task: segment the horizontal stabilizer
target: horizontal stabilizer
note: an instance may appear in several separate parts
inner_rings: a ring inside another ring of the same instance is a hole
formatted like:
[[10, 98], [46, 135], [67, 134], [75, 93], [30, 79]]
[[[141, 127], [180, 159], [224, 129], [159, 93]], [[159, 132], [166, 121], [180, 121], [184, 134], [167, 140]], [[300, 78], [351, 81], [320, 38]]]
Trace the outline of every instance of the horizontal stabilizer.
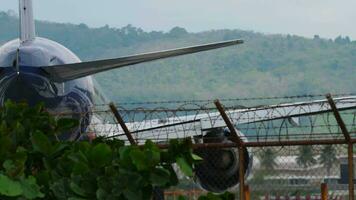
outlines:
[[109, 70], [137, 64], [156, 60], [166, 58], [189, 54], [221, 48], [244, 43], [242, 40], [230, 40], [232, 41], [227, 41], [202, 45], [183, 48], [151, 53], [141, 54], [130, 56], [113, 59], [102, 60], [87, 62], [50, 66], [42, 67], [43, 70], [48, 73], [49, 77], [52, 81], [59, 82], [63, 82], [72, 80], [95, 74], [101, 72]]

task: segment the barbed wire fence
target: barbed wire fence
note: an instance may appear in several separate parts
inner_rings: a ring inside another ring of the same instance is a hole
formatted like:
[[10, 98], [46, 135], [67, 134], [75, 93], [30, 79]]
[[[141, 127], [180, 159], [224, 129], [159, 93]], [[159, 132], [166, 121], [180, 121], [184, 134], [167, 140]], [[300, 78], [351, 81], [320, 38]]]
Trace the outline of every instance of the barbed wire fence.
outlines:
[[[110, 105], [106, 104], [93, 105], [85, 114], [81, 112], [75, 113], [63, 110], [54, 114], [60, 117], [78, 117], [83, 124], [91, 123], [85, 130], [78, 128], [82, 135], [93, 133], [109, 139], [114, 138], [122, 140], [129, 144], [142, 144], [147, 140], [152, 140], [162, 148], [167, 148], [169, 139], [178, 139], [191, 138], [194, 150], [198, 155], [202, 155], [209, 165], [215, 167], [221, 171], [205, 170], [203, 174], [196, 172], [195, 178], [189, 178], [178, 172], [181, 184], [175, 188], [165, 191], [166, 199], [173, 199], [182, 194], [193, 199], [206, 192], [203, 188], [212, 188], [216, 191], [228, 190], [237, 193], [239, 199], [281, 200], [294, 199], [323, 199], [320, 187], [327, 188], [328, 199], [354, 199], [353, 183], [354, 155], [353, 147], [356, 142], [356, 93], [329, 95], [307, 95], [275, 97], [224, 99], [218, 101], [206, 100], [180, 101], [133, 102], [124, 102]], [[229, 174], [230, 178], [218, 173], [227, 169], [230, 165], [236, 165], [233, 171], [236, 175]], [[246, 160], [250, 160], [250, 165], [242, 165]], [[267, 101], [273, 105], [266, 105]], [[248, 155], [243, 151], [248, 150]]]

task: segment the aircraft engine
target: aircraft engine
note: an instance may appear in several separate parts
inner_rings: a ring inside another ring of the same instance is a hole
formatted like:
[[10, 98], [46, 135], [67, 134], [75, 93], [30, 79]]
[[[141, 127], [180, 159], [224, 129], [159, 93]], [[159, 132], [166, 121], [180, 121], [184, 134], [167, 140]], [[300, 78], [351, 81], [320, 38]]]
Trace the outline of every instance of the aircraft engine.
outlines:
[[[235, 186], [239, 183], [239, 165], [240, 167], [238, 150], [235, 148], [210, 148], [206, 149], [198, 149], [193, 152], [203, 158], [203, 161], [195, 167], [196, 181], [202, 188], [206, 190], [211, 192], [220, 193], [225, 191]], [[230, 132], [226, 129], [215, 129], [210, 131], [209, 131], [203, 136], [199, 138], [194, 139], [204, 143], [232, 143], [228, 138]], [[247, 177], [249, 172], [252, 165], [252, 157], [245, 147], [244, 152], [245, 163], [243, 163], [245, 171], [245, 177]]]

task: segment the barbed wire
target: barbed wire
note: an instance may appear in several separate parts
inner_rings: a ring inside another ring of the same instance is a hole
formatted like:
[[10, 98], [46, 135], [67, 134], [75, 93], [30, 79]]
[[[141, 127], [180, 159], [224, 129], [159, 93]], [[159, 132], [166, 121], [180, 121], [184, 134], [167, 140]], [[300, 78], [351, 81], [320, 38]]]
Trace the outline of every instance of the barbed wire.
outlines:
[[[340, 137], [340, 130], [338, 125], [328, 103], [323, 98], [322, 101], [303, 101], [299, 103], [277, 103], [273, 105], [244, 107], [237, 104], [224, 107], [227, 115], [238, 131], [240, 131], [245, 138], [256, 141], [281, 140], [288, 140], [298, 137], [302, 137], [312, 140], [320, 136], [330, 138]], [[117, 108], [121, 116], [124, 120], [130, 131], [138, 140], [150, 138], [150, 135], [157, 140], [168, 140], [173, 138], [192, 137], [205, 134], [209, 129], [226, 128], [225, 123], [216, 107], [211, 107], [212, 100], [199, 100], [197, 101], [173, 101], [164, 103], [177, 103], [174, 107], [167, 107], [156, 104], [162, 102], [150, 102], [157, 106], [155, 108], [140, 106], [132, 109], [131, 105], [137, 104], [122, 104], [121, 102]], [[100, 106], [94, 105], [84, 110], [87, 112], [73, 112], [67, 108], [61, 109], [59, 108], [50, 113], [57, 117], [73, 117], [80, 120], [81, 127], [77, 129], [82, 135], [88, 132], [94, 132], [109, 138], [117, 138], [124, 139], [124, 133], [122, 128], [118, 123], [107, 103]], [[356, 97], [346, 99], [335, 99], [335, 102], [340, 110], [340, 112], [345, 119], [345, 123], [352, 133], [356, 129]], [[257, 98], [243, 98], [238, 100], [255, 99], [271, 99], [294, 98], [303, 98], [307, 97], [312, 98], [324, 96], [325, 95], [299, 95], [297, 96], [271, 97]], [[352, 97], [353, 93], [333, 95], [334, 97], [347, 95]], [[224, 99], [227, 100], [237, 100], [235, 99]], [[318, 133], [323, 133], [323, 135], [318, 135]], [[343, 111], [344, 107], [348, 109]]]
[[[258, 97], [254, 97], [234, 98], [223, 98], [218, 100], [222, 102], [237, 101], [246, 101], [267, 100], [274, 100], [289, 99], [293, 99], [314, 98], [325, 98], [325, 94], [305, 94], [301, 95], [283, 96]], [[156, 101], [136, 102], [122, 102], [116, 104], [118, 105], [140, 105], [161, 104], [171, 104], [198, 103], [212, 103], [216, 100], [206, 99], [198, 99], [196, 100], [174, 100], [168, 101], [170, 100], [164, 101]], [[345, 93], [333, 94], [332, 93], [333, 97], [349, 96], [355, 96], [356, 92], [353, 92], [349, 93]], [[106, 105], [104, 104], [97, 104], [100, 105]]]

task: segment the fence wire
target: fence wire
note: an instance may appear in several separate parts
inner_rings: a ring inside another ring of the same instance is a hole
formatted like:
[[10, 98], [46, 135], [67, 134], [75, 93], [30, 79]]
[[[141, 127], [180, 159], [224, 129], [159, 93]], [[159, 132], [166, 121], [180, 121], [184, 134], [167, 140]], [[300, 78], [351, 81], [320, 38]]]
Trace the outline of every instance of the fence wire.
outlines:
[[[257, 143], [279, 141], [294, 141], [333, 140], [340, 140], [344, 139], [342, 134], [340, 134], [340, 129], [327, 101], [309, 101], [311, 102], [291, 103], [282, 103], [269, 106], [252, 106], [248, 107], [237, 105], [225, 106], [226, 113], [231, 121], [236, 127], [241, 134], [240, 137], [244, 140]], [[161, 143], [174, 138], [198, 137], [213, 129], [224, 129], [226, 125], [219, 112], [212, 102], [204, 102], [200, 104], [196, 102], [184, 102], [184, 104], [178, 105], [174, 108], [168, 108], [161, 105], [155, 108], [149, 107], [127, 108], [121, 104], [117, 108], [126, 125], [137, 142], [141, 143], [148, 139]], [[77, 113], [60, 109], [60, 113], [53, 113], [59, 117], [72, 117], [80, 119], [82, 127], [77, 130], [84, 134], [91, 132], [101, 136], [126, 140], [125, 134], [122, 128], [117, 122], [108, 105], [95, 105], [86, 112]], [[334, 100], [337, 106], [352, 138], [356, 139], [356, 97], [344, 100]]]
[[[317, 98], [323, 99], [321, 95], [304, 95], [304, 96], [239, 99], [226, 99], [222, 101], [229, 119], [236, 129], [239, 137], [243, 140], [247, 147], [247, 158], [250, 162], [245, 166], [246, 170], [245, 180], [251, 191], [251, 199], [258, 200], [308, 200], [321, 199], [320, 192], [320, 184], [327, 183], [329, 191], [329, 200], [348, 199], [348, 175], [347, 144], [334, 115], [330, 110], [330, 106], [326, 100], [313, 101]], [[170, 139], [183, 138], [190, 138], [194, 144], [218, 143], [228, 144], [210, 148], [194, 149], [195, 153], [204, 158], [205, 165], [197, 166], [194, 178], [185, 177], [177, 168], [180, 184], [176, 187], [165, 191], [166, 199], [176, 199], [180, 194], [191, 199], [196, 199], [209, 188], [216, 192], [228, 190], [237, 194], [239, 184], [238, 169], [240, 165], [236, 145], [232, 142], [233, 138], [213, 101], [197, 100], [199, 101], [177, 101], [165, 102], [121, 103], [116, 106], [130, 133], [138, 144], [142, 144], [148, 139], [160, 144], [167, 144]], [[77, 117], [85, 128], [78, 128], [82, 135], [91, 133], [108, 138], [117, 138], [128, 142], [125, 133], [107, 104], [93, 106], [84, 113], [75, 113], [63, 110], [53, 114], [59, 117]], [[356, 143], [356, 96], [345, 99], [334, 99], [336, 105], [346, 126], [352, 142]], [[268, 106], [250, 102], [267, 100], [283, 102]], [[298, 103], [287, 103], [296, 99], [305, 100]], [[299, 142], [298, 146], [293, 143], [286, 146], [287, 142]], [[324, 145], [320, 145], [317, 141], [323, 141]]]

